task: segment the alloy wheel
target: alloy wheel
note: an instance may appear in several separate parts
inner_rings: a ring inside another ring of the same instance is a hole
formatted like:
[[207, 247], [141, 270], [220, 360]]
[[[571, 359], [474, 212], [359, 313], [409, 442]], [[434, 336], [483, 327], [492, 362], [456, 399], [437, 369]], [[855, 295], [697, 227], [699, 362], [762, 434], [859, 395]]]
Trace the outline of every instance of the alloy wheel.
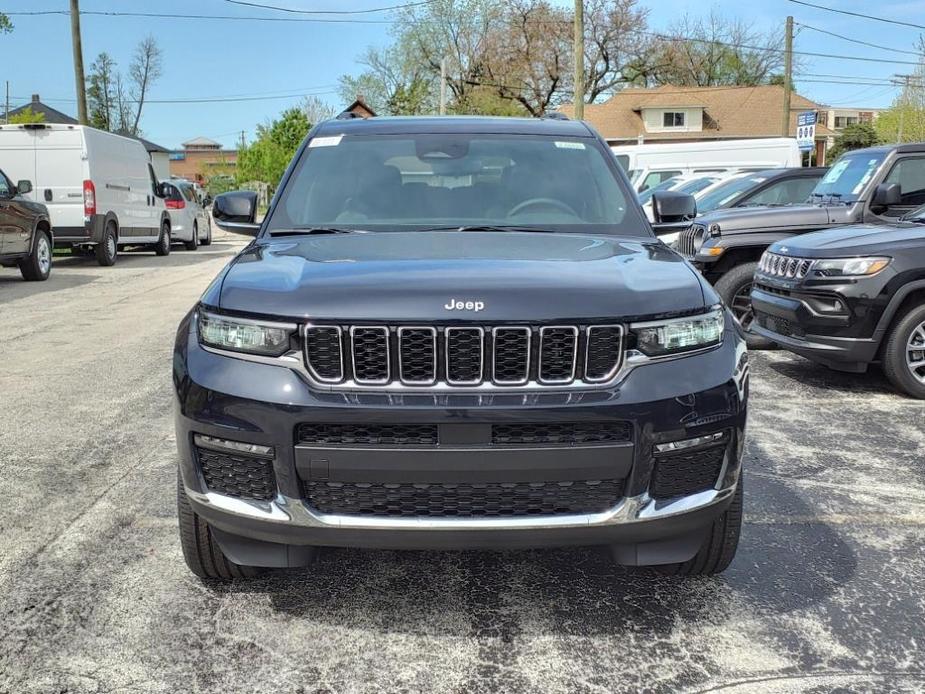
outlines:
[[38, 239], [37, 252], [37, 259], [39, 268], [42, 274], [45, 275], [49, 272], [51, 264], [51, 253], [48, 241], [44, 234]]
[[913, 377], [920, 382], [925, 383], [925, 321], [914, 328], [911, 332], [906, 345], [906, 365]]
[[742, 286], [734, 295], [731, 308], [734, 316], [745, 332], [749, 330], [754, 319], [754, 315], [750, 296], [753, 284], [749, 283]]

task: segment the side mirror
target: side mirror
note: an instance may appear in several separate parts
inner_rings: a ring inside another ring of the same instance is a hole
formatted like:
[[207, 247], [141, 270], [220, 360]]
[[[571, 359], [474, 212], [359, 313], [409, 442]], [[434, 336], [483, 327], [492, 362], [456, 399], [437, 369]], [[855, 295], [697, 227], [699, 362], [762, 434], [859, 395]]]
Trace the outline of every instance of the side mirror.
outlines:
[[893, 206], [901, 204], [901, 185], [896, 183], [884, 183], [878, 185], [875, 189], [870, 204], [871, 208], [877, 208], [882, 210]]
[[688, 227], [697, 214], [696, 201], [692, 195], [670, 191], [660, 191], [652, 195], [652, 210], [654, 222], [653, 227], [657, 235], [677, 232]]
[[225, 231], [253, 236], [259, 231], [260, 225], [256, 223], [257, 201], [257, 193], [252, 191], [234, 191], [221, 194], [214, 198], [212, 209], [213, 218], [218, 226]]
[[31, 181], [27, 180], [20, 180], [17, 184], [17, 192], [22, 195], [30, 193], [33, 189]]
[[155, 188], [155, 193], [157, 197], [162, 198], [168, 198], [170, 193], [168, 189], [167, 184], [163, 183], [158, 183]]

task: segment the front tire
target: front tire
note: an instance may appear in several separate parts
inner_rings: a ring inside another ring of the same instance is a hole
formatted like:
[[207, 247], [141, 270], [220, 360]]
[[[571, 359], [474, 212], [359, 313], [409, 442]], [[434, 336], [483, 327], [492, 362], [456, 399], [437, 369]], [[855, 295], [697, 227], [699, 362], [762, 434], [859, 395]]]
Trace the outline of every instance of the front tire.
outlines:
[[925, 399], [925, 304], [911, 307], [896, 320], [887, 337], [882, 356], [883, 371], [892, 384], [899, 390], [915, 398]]
[[741, 475], [732, 502], [722, 515], [715, 520], [709, 530], [708, 535], [702, 547], [694, 557], [686, 562], [651, 567], [659, 572], [668, 575], [686, 576], [718, 574], [725, 570], [732, 561], [736, 553], [740, 536], [743, 513], [743, 481]]
[[111, 266], [115, 264], [118, 251], [117, 229], [114, 222], [110, 221], [106, 225], [103, 236], [95, 249], [95, 254], [98, 264], [105, 267]]
[[745, 333], [746, 342], [748, 349], [768, 349], [774, 346], [775, 342], [751, 332], [751, 327], [754, 317], [750, 294], [753, 284], [753, 277], [758, 265], [758, 262], [747, 262], [734, 267], [723, 275], [715, 284], [715, 289], [725, 303], [729, 307]]
[[171, 233], [169, 225], [165, 223], [162, 228], [154, 249], [157, 256], [166, 256], [170, 254], [171, 248]]
[[199, 243], [199, 237], [198, 224], [194, 223], [192, 237], [190, 241], [185, 241], [184, 246], [187, 251], [194, 251], [198, 249]]
[[197, 576], [204, 579], [221, 579], [228, 580], [253, 578], [265, 572], [262, 568], [238, 565], [227, 558], [214, 538], [208, 525], [193, 509], [187, 496], [178, 470], [177, 481], [177, 499], [180, 541], [185, 562], [191, 571]]
[[52, 264], [52, 255], [51, 240], [49, 234], [44, 231], [38, 231], [32, 254], [18, 263], [20, 271], [25, 281], [46, 281], [50, 275]]

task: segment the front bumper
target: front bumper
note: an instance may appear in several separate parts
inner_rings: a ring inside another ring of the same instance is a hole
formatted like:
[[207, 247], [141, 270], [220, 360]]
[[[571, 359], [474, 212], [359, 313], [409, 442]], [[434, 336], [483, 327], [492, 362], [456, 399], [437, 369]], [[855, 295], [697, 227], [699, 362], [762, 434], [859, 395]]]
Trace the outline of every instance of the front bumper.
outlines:
[[[730, 322], [721, 347], [681, 359], [656, 362], [635, 368], [614, 389], [580, 392], [465, 394], [332, 393], [312, 390], [294, 368], [247, 361], [203, 350], [186, 322], [181, 327], [174, 356], [177, 437], [182, 478], [193, 509], [211, 524], [225, 553], [237, 563], [277, 566], [297, 564], [297, 546], [335, 546], [413, 549], [438, 548], [486, 548], [610, 544], [625, 564], [685, 561], [697, 551], [712, 520], [729, 505], [738, 481], [745, 426], [748, 371], [744, 346]], [[470, 482], [478, 483], [621, 478], [623, 493], [608, 509], [586, 513], [492, 517], [355, 515], [320, 511], [307, 502], [303, 486], [320, 464], [323, 479], [347, 483], [361, 482], [418, 484]], [[197, 462], [195, 434], [273, 447], [276, 495], [266, 500], [244, 500], [209, 490]], [[720, 472], [711, 485], [692, 494], [657, 499], [650, 494], [656, 444], [720, 432], [726, 432]], [[495, 423], [605, 423], [617, 421], [631, 424], [632, 441], [614, 444], [555, 447], [525, 446], [493, 450], [465, 437]], [[429, 423], [453, 434], [454, 444], [427, 448], [306, 447], [295, 439], [300, 423], [393, 425]]]
[[851, 298], [834, 291], [804, 293], [778, 289], [760, 284], [753, 288], [751, 296], [755, 319], [751, 327], [753, 332], [768, 338], [795, 353], [834, 369], [855, 372], [864, 372], [869, 363], [876, 360], [882, 336], [877, 327], [883, 308], [878, 301]]

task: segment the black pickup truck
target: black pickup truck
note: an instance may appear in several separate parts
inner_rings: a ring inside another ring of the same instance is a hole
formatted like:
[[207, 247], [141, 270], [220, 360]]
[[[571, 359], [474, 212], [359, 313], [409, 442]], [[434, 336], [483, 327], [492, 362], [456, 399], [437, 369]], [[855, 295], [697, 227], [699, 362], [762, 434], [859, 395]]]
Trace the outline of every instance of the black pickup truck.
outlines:
[[766, 208], [721, 210], [702, 216], [678, 237], [677, 247], [710, 281], [745, 329], [750, 347], [768, 346], [772, 342], [750, 330], [753, 317], [750, 296], [754, 275], [761, 255], [771, 244], [803, 233], [859, 223], [889, 224], [925, 203], [925, 142], [850, 151], [839, 158], [816, 186], [806, 205]]

